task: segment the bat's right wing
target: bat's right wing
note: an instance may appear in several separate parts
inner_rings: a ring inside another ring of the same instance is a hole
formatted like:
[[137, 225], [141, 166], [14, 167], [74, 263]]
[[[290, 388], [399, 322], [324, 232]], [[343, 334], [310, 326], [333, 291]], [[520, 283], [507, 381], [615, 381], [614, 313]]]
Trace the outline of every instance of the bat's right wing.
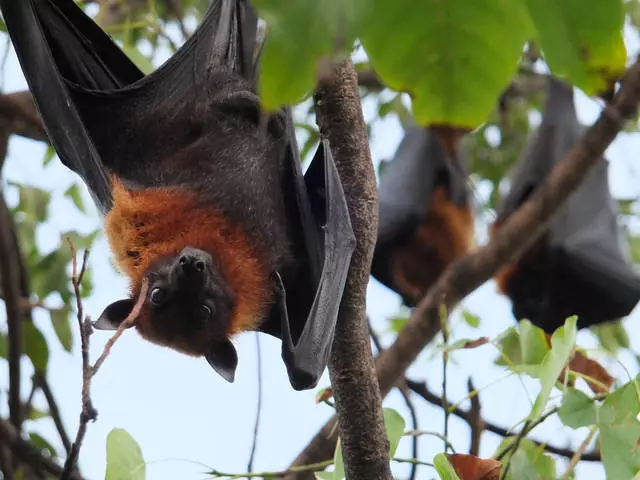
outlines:
[[[29, 86], [50, 138], [62, 161], [83, 178], [102, 212], [108, 211], [112, 202], [105, 167], [126, 178], [138, 169], [146, 168], [153, 172], [153, 164], [184, 147], [192, 139], [188, 122], [191, 111], [183, 108], [186, 116], [171, 118], [171, 114], [199, 94], [204, 102], [217, 93], [207, 90], [207, 81], [217, 70], [235, 74], [248, 80], [253, 77], [253, 56], [257, 19], [246, 0], [212, 0], [203, 20], [192, 37], [160, 68], [145, 77], [106, 33], [71, 0], [0, 0], [0, 8]], [[159, 112], [165, 112], [163, 121], [158, 123]], [[156, 125], [155, 130], [150, 130], [147, 125]]]

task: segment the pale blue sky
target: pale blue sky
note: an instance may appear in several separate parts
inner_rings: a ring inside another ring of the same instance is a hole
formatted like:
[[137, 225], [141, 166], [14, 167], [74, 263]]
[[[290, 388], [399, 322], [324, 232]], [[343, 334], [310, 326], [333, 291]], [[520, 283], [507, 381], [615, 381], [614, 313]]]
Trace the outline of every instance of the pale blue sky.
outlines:
[[[146, 461], [156, 461], [147, 467], [148, 480], [203, 479], [202, 467], [172, 459], [182, 459], [201, 462], [219, 470], [241, 472], [245, 470], [251, 442], [256, 404], [256, 355], [254, 334], [243, 334], [235, 341], [240, 357], [235, 384], [228, 384], [215, 374], [203, 359], [194, 359], [145, 342], [131, 330], [120, 339], [93, 383], [93, 401], [99, 412], [98, 422], [90, 424], [80, 457], [83, 473], [90, 479], [104, 478], [106, 436], [113, 427], [125, 428], [141, 445]], [[333, 412], [328, 406], [314, 404], [315, 391], [296, 392], [291, 389], [280, 356], [280, 342], [261, 335], [264, 377], [263, 412], [254, 471], [284, 469]], [[101, 226], [101, 220], [83, 188], [90, 214], [82, 215], [62, 193], [78, 178], [56, 160], [43, 169], [44, 145], [13, 136], [4, 173], [4, 182], [15, 181], [52, 190], [49, 221], [37, 231], [38, 242], [45, 251], [60, 247], [60, 232], [74, 228], [85, 233]], [[492, 365], [497, 351], [487, 345], [478, 350], [455, 353], [449, 373], [449, 397], [454, 401], [466, 396], [466, 379], [471, 373], [477, 388], [487, 387], [480, 395], [485, 418], [508, 428], [526, 416], [538, 390], [537, 382], [513, 377], [488, 386], [506, 374]], [[35, 320], [50, 342], [49, 378], [71, 436], [75, 433], [80, 409], [81, 367], [79, 340], [74, 322], [74, 349], [71, 355], [61, 349], [46, 315], [36, 311]], [[454, 338], [494, 337], [513, 324], [509, 301], [496, 293], [494, 282], [489, 282], [465, 300], [464, 306], [482, 318], [481, 328], [475, 331], [460, 321], [459, 311], [452, 315]], [[108, 303], [126, 294], [126, 281], [110, 266], [110, 254], [104, 237], [98, 237], [89, 260], [94, 272], [95, 293], [84, 302], [86, 313], [95, 318]], [[621, 135], [608, 151], [611, 162], [610, 183], [615, 197], [639, 196], [636, 156], [640, 143], [637, 135]], [[373, 280], [369, 284], [368, 311], [375, 327], [380, 331], [386, 330], [386, 319], [397, 312], [401, 302], [397, 296]], [[371, 147], [374, 161], [391, 158], [401, 138], [402, 130], [395, 118], [377, 122], [373, 128]], [[407, 373], [413, 379], [426, 379], [433, 390], [441, 391], [442, 376], [440, 360], [424, 353]], [[535, 430], [535, 438], [551, 440], [554, 445], [563, 446], [572, 439], [574, 447], [586, 436], [586, 428], [571, 435], [554, 419]], [[416, 399], [422, 429], [442, 431], [442, 412]], [[27, 88], [12, 51], [5, 67], [4, 88], [8, 92]], [[52, 421], [46, 419], [24, 424], [27, 430], [41, 433], [63, 452]], [[449, 437], [460, 452], [468, 449], [468, 428], [452, 416]], [[580, 120], [589, 124], [597, 118], [599, 106], [578, 92], [577, 105]], [[420, 459], [430, 461], [442, 448], [442, 441], [425, 436], [421, 440]], [[627, 321], [633, 347], [640, 352], [637, 308]], [[96, 358], [110, 334], [103, 331], [92, 336], [91, 358]], [[0, 362], [2, 385], [0, 412], [6, 414], [6, 389], [8, 373], [6, 362]], [[501, 439], [486, 432], [481, 455], [490, 456]], [[605, 478], [601, 467], [580, 467], [578, 478]], [[383, 404], [397, 409], [408, 418], [402, 398], [394, 391]], [[28, 360], [23, 361], [23, 390], [28, 393], [32, 368]], [[633, 356], [624, 353], [622, 359], [631, 374], [639, 372]], [[611, 371], [623, 382], [629, 378], [620, 365], [608, 362]], [[397, 456], [410, 457], [410, 440], [403, 439]], [[588, 332], [578, 334], [582, 346], [596, 345]], [[418, 479], [435, 478], [435, 474], [429, 467], [421, 467]], [[375, 105], [368, 103], [364, 108], [367, 119], [375, 117]], [[16, 189], [5, 187], [10, 204], [16, 204]], [[394, 470], [399, 476], [407, 473], [408, 466], [394, 464]], [[485, 227], [477, 231], [478, 244], [486, 243]], [[0, 312], [0, 328], [6, 329], [4, 311]], [[35, 404], [45, 407], [44, 398], [38, 393]], [[329, 385], [326, 372], [319, 387]], [[388, 345], [394, 337], [387, 335], [383, 338]], [[632, 38], [633, 49], [639, 44]]]

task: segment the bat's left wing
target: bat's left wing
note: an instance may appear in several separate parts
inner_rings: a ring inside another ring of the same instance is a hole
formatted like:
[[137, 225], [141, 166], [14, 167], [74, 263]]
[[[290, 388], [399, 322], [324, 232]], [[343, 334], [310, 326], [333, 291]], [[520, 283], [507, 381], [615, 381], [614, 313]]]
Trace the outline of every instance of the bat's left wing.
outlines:
[[269, 322], [261, 330], [282, 338], [282, 356], [287, 369], [291, 385], [297, 390], [315, 388], [327, 364], [331, 350], [337, 318], [353, 251], [356, 243], [340, 178], [327, 141], [322, 140], [309, 167], [303, 177], [290, 111], [286, 111], [290, 143], [287, 154], [287, 165], [291, 188], [289, 201], [297, 212], [307, 256], [306, 262], [302, 262], [306, 267], [308, 277], [303, 282], [295, 281], [286, 282], [279, 273], [275, 274], [276, 291], [278, 295], [278, 303]]

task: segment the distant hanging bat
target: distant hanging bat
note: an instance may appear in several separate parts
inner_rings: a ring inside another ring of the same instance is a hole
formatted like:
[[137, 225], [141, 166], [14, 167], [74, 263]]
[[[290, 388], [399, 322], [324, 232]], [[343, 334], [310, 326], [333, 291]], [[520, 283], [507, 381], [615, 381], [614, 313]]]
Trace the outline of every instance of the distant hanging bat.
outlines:
[[[512, 300], [514, 316], [518, 319], [528, 318], [536, 325], [550, 333], [564, 324], [565, 319], [574, 314], [578, 315], [578, 327], [586, 327], [621, 318], [629, 314], [640, 299], [640, 278], [634, 273], [627, 253], [623, 247], [616, 216], [617, 209], [608, 187], [608, 164], [603, 158], [550, 222], [548, 230], [517, 262], [502, 269], [496, 279], [500, 290]], [[583, 128], [578, 121], [574, 105], [572, 88], [550, 77], [549, 93], [540, 127], [530, 140], [512, 176], [511, 188], [500, 208], [494, 231], [520, 206], [579, 139]]]
[[[466, 182], [465, 162], [451, 155], [440, 134], [436, 130], [411, 126], [406, 129], [405, 135], [393, 159], [382, 171], [379, 189], [379, 229], [371, 273], [376, 279], [402, 296], [404, 303], [409, 306], [415, 306], [450, 263], [466, 253], [471, 248], [474, 228]], [[463, 172], [456, 168], [456, 163], [462, 166]]]
[[229, 338], [242, 331], [259, 330], [283, 339], [283, 358], [294, 389], [314, 388], [325, 367], [332, 343], [337, 314], [355, 241], [342, 188], [327, 142], [323, 141], [303, 178], [289, 109], [268, 116], [261, 110], [256, 91], [254, 52], [258, 19], [246, 0], [213, 0], [198, 30], [172, 58], [150, 75], [145, 77], [109, 37], [70, 0], [0, 0], [0, 7], [23, 70], [51, 140], [63, 163], [83, 178], [105, 218], [106, 234], [118, 265], [131, 281], [131, 297], [109, 304], [95, 324], [98, 329], [115, 329], [129, 314], [146, 278], [150, 291], [135, 326], [144, 338], [190, 355], [203, 356], [227, 381], [234, 381], [238, 355]]

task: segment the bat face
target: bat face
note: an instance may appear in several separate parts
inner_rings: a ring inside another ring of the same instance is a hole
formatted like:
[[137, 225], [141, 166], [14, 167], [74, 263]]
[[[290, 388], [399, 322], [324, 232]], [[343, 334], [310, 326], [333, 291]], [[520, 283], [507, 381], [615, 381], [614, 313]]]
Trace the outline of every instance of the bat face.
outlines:
[[147, 275], [149, 285], [148, 292], [140, 319], [137, 326], [141, 335], [154, 342], [170, 346], [186, 353], [198, 355], [206, 354], [211, 344], [225, 340], [233, 308], [233, 301], [222, 276], [214, 264], [210, 254], [200, 249], [186, 247], [177, 255], [159, 260], [150, 269]]

